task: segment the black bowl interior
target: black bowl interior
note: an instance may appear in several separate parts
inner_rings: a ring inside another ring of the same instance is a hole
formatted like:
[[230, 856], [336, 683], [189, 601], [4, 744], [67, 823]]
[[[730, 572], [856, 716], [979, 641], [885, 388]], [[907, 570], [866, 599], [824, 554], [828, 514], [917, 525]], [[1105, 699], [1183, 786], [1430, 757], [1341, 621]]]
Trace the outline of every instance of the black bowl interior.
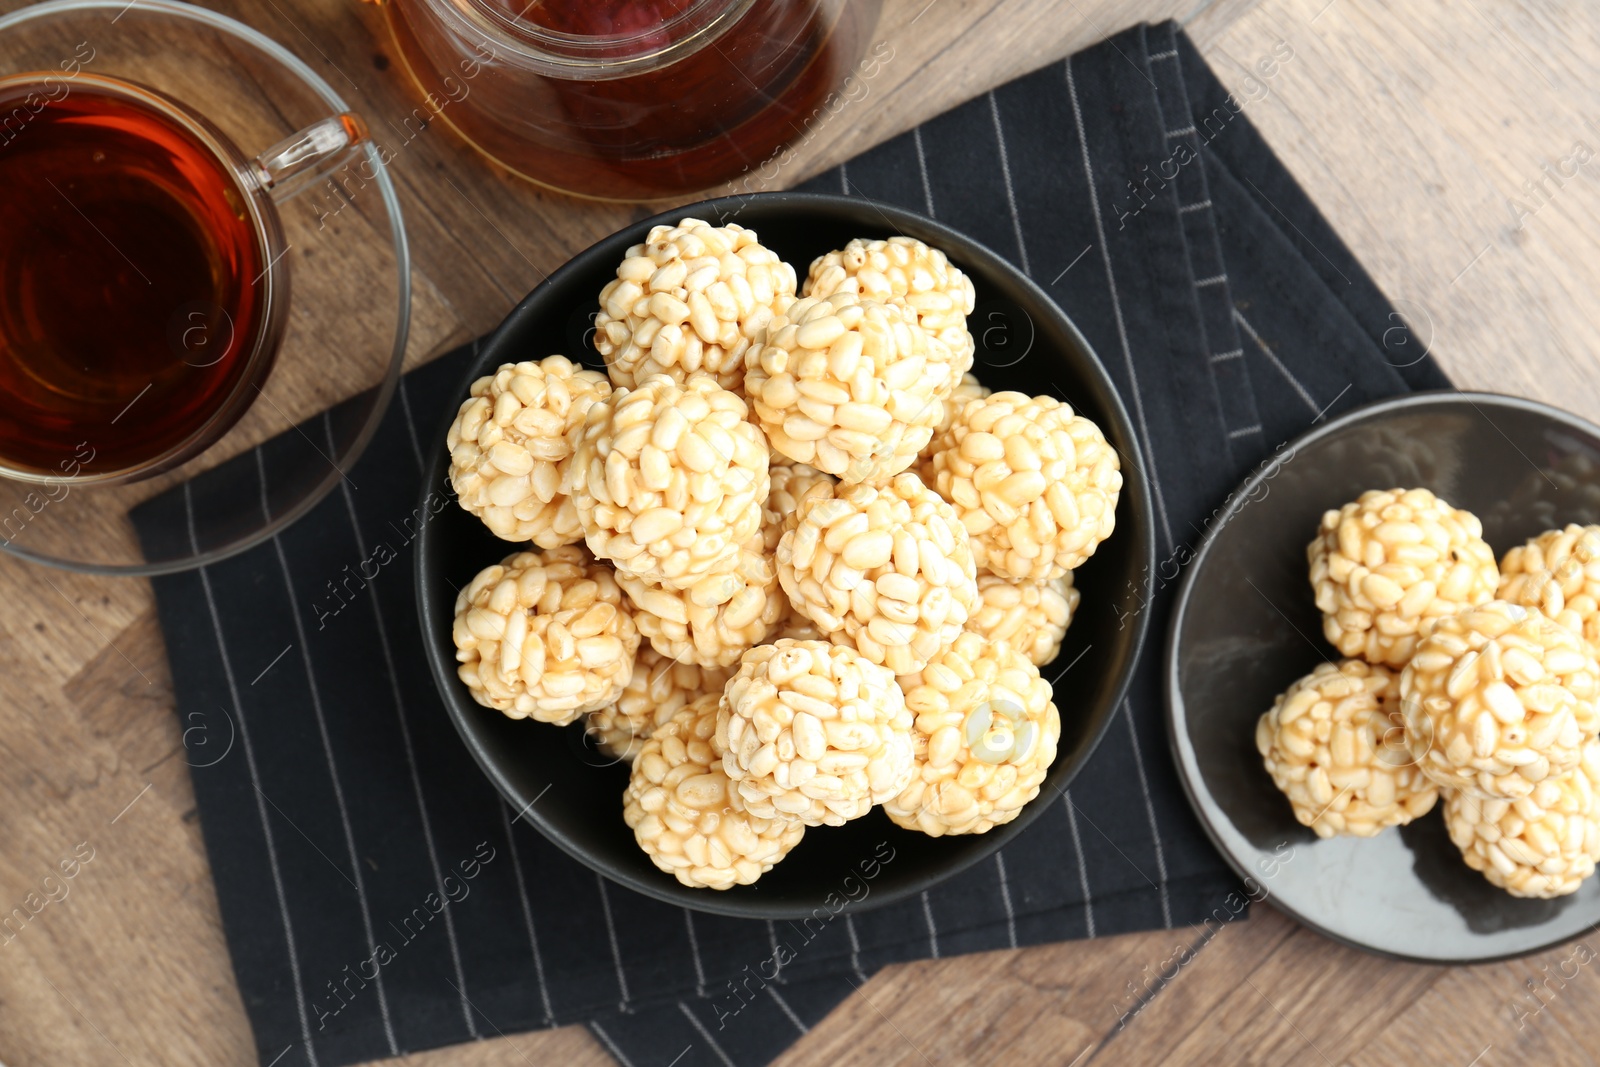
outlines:
[[[1129, 420], [1106, 374], [1080, 334], [1047, 296], [996, 254], [944, 226], [899, 209], [857, 199], [809, 194], [780, 193], [710, 201], [640, 222], [588, 249], [553, 275], [518, 306], [483, 347], [473, 371], [452, 396], [438, 398], [441, 420], [424, 486], [443, 484], [447, 459], [444, 431], [472, 379], [503, 363], [561, 353], [603, 370], [589, 340], [596, 297], [629, 246], [641, 241], [652, 224], [692, 216], [749, 226], [803, 276], [812, 259], [857, 237], [914, 236], [941, 248], [974, 280], [979, 300], [971, 325], [978, 344], [976, 372], [990, 388], [1054, 394], [1096, 421], [1125, 458], [1116, 533], [1075, 576], [1083, 601], [1057, 662], [1064, 668], [1092, 645], [1095, 655], [1058, 680], [1055, 695], [1063, 725], [1058, 758], [1043, 789], [1050, 796], [1063, 789], [1094, 748], [1121, 697], [1144, 637], [1143, 617], [1128, 600], [1154, 553], [1148, 489], [1138, 475], [1144, 466]], [[457, 678], [450, 632], [456, 594], [480, 569], [516, 551], [459, 508], [448, 508], [423, 529], [417, 559], [418, 598], [432, 669], [451, 716], [477, 760], [512, 806], [567, 852], [614, 880], [661, 899], [716, 913], [774, 919], [806, 916], [838, 890], [842, 879], [887, 839], [896, 855], [875, 879], [872, 893], [846, 907], [876, 906], [917, 893], [992, 853], [1026, 826], [1044, 804], [1031, 805], [1014, 822], [983, 835], [937, 839], [897, 828], [878, 810], [843, 827], [812, 829], [789, 857], [751, 886], [720, 892], [687, 888], [654, 866], [635, 844], [619, 810], [628, 772], [592, 749], [578, 723], [563, 729], [504, 717], [473, 702]], [[1039, 841], [1037, 847], [1060, 848], [1061, 842]], [[1118, 613], [1138, 621], [1122, 627]]]
[[1291, 682], [1338, 653], [1324, 641], [1307, 576], [1306, 548], [1323, 513], [1375, 488], [1422, 487], [1479, 516], [1496, 555], [1551, 527], [1600, 522], [1600, 428], [1536, 402], [1487, 394], [1432, 393], [1379, 402], [1312, 430], [1241, 487], [1215, 521], [1180, 594], [1166, 658], [1171, 738], [1185, 788], [1214, 841], [1241, 874], [1256, 879], [1276, 905], [1307, 925], [1346, 943], [1393, 956], [1432, 962], [1474, 962], [1532, 952], [1576, 935], [1600, 920], [1600, 880], [1590, 880], [1574, 895], [1552, 901], [1521, 900], [1502, 892], [1465, 865], [1445, 831], [1440, 806], [1411, 825], [1368, 839], [1320, 839], [1296, 821], [1264, 769], [1253, 742], [1256, 720]]

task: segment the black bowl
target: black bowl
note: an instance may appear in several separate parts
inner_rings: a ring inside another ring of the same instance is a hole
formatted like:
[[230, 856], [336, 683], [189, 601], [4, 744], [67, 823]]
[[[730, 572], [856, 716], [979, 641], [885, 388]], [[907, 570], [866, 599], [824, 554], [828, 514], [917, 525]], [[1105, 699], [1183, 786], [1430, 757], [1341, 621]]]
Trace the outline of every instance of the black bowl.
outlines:
[[1487, 393], [1416, 393], [1352, 411], [1301, 436], [1237, 490], [1215, 519], [1181, 589], [1172, 621], [1167, 659], [1170, 741], [1189, 798], [1218, 849], [1282, 911], [1333, 939], [1391, 957], [1431, 963], [1472, 963], [1528, 954], [1571, 938], [1600, 922], [1600, 879], [1590, 879], [1573, 895], [1548, 901], [1513, 898], [1466, 865], [1445, 832], [1441, 805], [1420, 820], [1371, 838], [1319, 838], [1297, 822], [1263, 767], [1253, 741], [1257, 718], [1290, 683], [1338, 653], [1324, 641], [1307, 574], [1306, 549], [1323, 514], [1371, 489], [1423, 487], [1478, 516], [1497, 555], [1553, 526], [1600, 523], [1600, 427], [1537, 402]]
[[[1144, 614], [1128, 601], [1155, 555], [1149, 491], [1140, 474], [1145, 466], [1128, 416], [1101, 364], [1071, 322], [1040, 289], [998, 255], [954, 230], [904, 210], [864, 200], [825, 195], [774, 193], [707, 201], [641, 221], [594, 245], [562, 267], [518, 305], [483, 346], [475, 365], [453, 396], [439, 398], [441, 420], [423, 485], [440, 486], [446, 473], [445, 429], [472, 380], [503, 363], [561, 353], [603, 370], [589, 340], [597, 295], [630, 245], [641, 242], [651, 226], [691, 216], [749, 226], [802, 275], [813, 259], [858, 237], [914, 236], [942, 249], [975, 283], [979, 303], [971, 324], [978, 343], [976, 372], [990, 388], [1053, 393], [1096, 421], [1123, 457], [1124, 484], [1115, 533], [1075, 575], [1083, 601], [1057, 662], [1067, 666], [1092, 645], [1096, 654], [1060, 679], [1054, 696], [1063, 718], [1059, 753], [1043, 789], [1048, 796], [1061, 792], [1094, 750], [1125, 690], [1144, 638]], [[1023, 830], [1044, 805], [1031, 805], [1015, 821], [982, 835], [935, 839], [897, 828], [878, 810], [843, 827], [811, 829], [793, 853], [755, 884], [722, 892], [684, 887], [649, 861], [620, 817], [627, 770], [595, 752], [578, 723], [562, 729], [508, 718], [474, 703], [458, 679], [450, 634], [456, 593], [481, 569], [516, 551], [460, 508], [449, 508], [425, 526], [419, 540], [416, 575], [421, 622], [438, 689], [467, 747], [512, 806], [561, 848], [598, 872], [641, 893], [703, 911], [750, 918], [781, 919], [808, 916], [831, 896], [837, 911], [841, 882], [885, 840], [894, 848], [894, 861], [883, 865], [869, 894], [844, 906], [856, 911], [921, 892], [991, 854]], [[1058, 848], [1061, 843], [1038, 840], [1033, 847]], [[1137, 620], [1124, 628], [1118, 614]]]

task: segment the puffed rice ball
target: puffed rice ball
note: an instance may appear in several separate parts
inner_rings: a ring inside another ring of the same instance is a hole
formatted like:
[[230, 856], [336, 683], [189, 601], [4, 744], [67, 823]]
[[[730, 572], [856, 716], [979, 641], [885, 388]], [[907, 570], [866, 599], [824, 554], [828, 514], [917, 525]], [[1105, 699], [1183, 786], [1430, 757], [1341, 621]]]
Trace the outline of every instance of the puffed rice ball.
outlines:
[[891, 673], [848, 648], [822, 642], [782, 640], [749, 650], [725, 688], [717, 722], [715, 745], [746, 809], [758, 817], [790, 816], [810, 825], [842, 825], [903, 790], [912, 775], [911, 716]]
[[1552, 898], [1572, 893], [1593, 873], [1600, 858], [1600, 826], [1596, 796], [1600, 783], [1600, 742], [1586, 742], [1579, 766], [1568, 774], [1540, 782], [1531, 795], [1517, 800], [1483, 799], [1459, 792], [1448, 793], [1444, 809], [1447, 830], [1469, 866], [1482, 873], [1489, 882], [1517, 897]]
[[828, 640], [811, 620], [791, 606], [790, 610], [781, 622], [773, 637], [773, 641], [788, 639], [804, 641], [824, 641]]
[[637, 389], [618, 389], [611, 402], [592, 407], [577, 440], [571, 468], [571, 494], [590, 549], [626, 575], [673, 589], [688, 589], [705, 576], [731, 570], [741, 547], [758, 533], [769, 485], [767, 448], [759, 430], [747, 420], [744, 400], [702, 375], [680, 385], [659, 374], [643, 381]]
[[707, 667], [724, 667], [733, 664], [748, 649], [767, 640], [789, 611], [789, 605], [778, 585], [775, 565], [757, 540], [740, 551], [735, 570], [704, 576], [686, 591], [676, 591], [618, 574], [618, 580], [634, 606], [634, 619], [642, 636], [662, 655]]
[[933, 350], [945, 348], [898, 307], [840, 293], [825, 298], [802, 298], [772, 320], [763, 345], [751, 347], [746, 354], [745, 391], [755, 415], [777, 453], [852, 483], [885, 479], [911, 466], [943, 415], [942, 400], [953, 388], [949, 376], [931, 364], [947, 363], [947, 353], [934, 359]]
[[946, 648], [962, 630], [977, 599], [976, 572], [966, 533], [948, 505], [909, 472], [898, 475], [886, 486], [840, 485], [832, 492], [813, 488], [802, 500], [795, 529], [783, 535], [776, 554], [779, 580], [793, 605], [835, 643], [850, 645], [869, 660], [901, 675], [917, 671]]
[[1056, 658], [1062, 641], [1080, 601], [1080, 593], [1074, 586], [1071, 572], [1044, 582], [1018, 581], [999, 577], [980, 568], [976, 579], [978, 598], [964, 628], [992, 640], [1005, 641], [1037, 666], [1044, 666]]
[[1497, 598], [1528, 607], [1537, 607], [1554, 620], [1580, 634], [1591, 643], [1600, 642], [1600, 526], [1581, 526], [1570, 524], [1560, 530], [1550, 530], [1509, 551], [1502, 560]]
[[692, 700], [707, 695], [718, 698], [732, 671], [725, 668], [702, 667], [665, 657], [645, 642], [638, 650], [632, 675], [617, 702], [588, 713], [585, 726], [601, 751], [621, 761], [631, 761], [654, 731]]
[[763, 507], [762, 530], [765, 549], [769, 553], [775, 551], [782, 534], [794, 526], [800, 500], [814, 486], [820, 484], [833, 485], [836, 479], [804, 464], [783, 461], [772, 463], [769, 468], [770, 493]]
[[1600, 668], [1582, 638], [1537, 611], [1499, 600], [1436, 621], [1400, 677], [1400, 688], [1407, 743], [1417, 764], [1436, 783], [1484, 798], [1516, 799], [1530, 795], [1539, 783], [1572, 770], [1579, 762], [1581, 743], [1600, 732], [1600, 714], [1594, 701], [1600, 693]]
[[949, 353], [952, 380], [958, 379], [973, 366], [975, 343], [966, 320], [974, 309], [977, 295], [970, 279], [949, 261], [945, 253], [911, 237], [896, 236], [883, 240], [852, 239], [843, 250], [828, 253], [812, 262], [803, 292], [805, 296], [824, 297], [846, 291], [882, 303], [895, 303], [914, 311], [919, 326], [943, 342]]
[[783, 311], [796, 295], [795, 270], [758, 242], [755, 232], [734, 224], [718, 227], [687, 217], [674, 227], [659, 224], [648, 233], [645, 243], [630, 248], [614, 279], [602, 291], [594, 341], [616, 385], [633, 388], [654, 374], [665, 373], [680, 384], [697, 371], [709, 374], [724, 388], [737, 391], [743, 383], [745, 352], [764, 331], [775, 313]]
[[896, 825], [934, 835], [982, 833], [1014, 819], [1023, 807], [1036, 796], [1057, 751], [1061, 724], [1050, 686], [1027, 658], [1007, 644], [969, 632], [961, 634], [951, 648], [919, 672], [897, 679], [914, 719], [915, 775], [907, 787], [883, 806]]
[[1400, 669], [1408, 662], [1428, 621], [1492, 600], [1500, 579], [1492, 550], [1483, 539], [1480, 520], [1470, 512], [1453, 508], [1426, 489], [1366, 491], [1358, 500], [1324, 514], [1318, 534], [1308, 547], [1310, 578], [1324, 621], [1324, 635], [1344, 655]]
[[1431, 810], [1438, 798], [1438, 788], [1416, 765], [1405, 744], [1397, 675], [1386, 668], [1347, 658], [1339, 663], [1322, 663], [1279, 695], [1271, 710], [1262, 715], [1256, 727], [1256, 747], [1276, 785], [1290, 800], [1296, 819], [1323, 838], [1339, 835], [1370, 837], [1387, 827], [1405, 824]]
[[932, 452], [930, 486], [954, 505], [971, 539], [973, 554], [979, 565], [1003, 577], [1041, 581], [1055, 578], [1083, 564], [1113, 531], [1122, 482], [1118, 457], [1096, 425], [1053, 397], [1004, 392], [962, 404], [945, 436], [949, 444]]
[[[956, 413], [970, 400], [987, 398], [992, 394], [991, 390], [980, 382], [970, 373], [965, 373], [951, 394], [944, 402], [944, 413], [921, 457], [922, 463], [931, 460], [932, 452], [945, 445], [944, 437], [954, 420]], [[925, 480], [931, 476], [925, 475]]]
[[502, 365], [494, 374], [476, 380], [446, 435], [451, 458], [450, 478], [462, 507], [479, 517], [497, 537], [510, 541], [530, 541], [543, 549], [581, 542], [584, 535], [564, 485], [571, 449], [567, 435], [583, 423], [590, 405], [611, 395], [611, 385], [602, 374], [579, 367], [563, 356], [553, 355], [541, 361]]
[[783, 816], [756, 816], [745, 808], [712, 741], [717, 728], [719, 696], [703, 696], [677, 711], [642, 745], [624, 795], [624, 820], [651, 861], [687, 886], [722, 890], [752, 883], [788, 854], [804, 835], [805, 824]]
[[566, 546], [544, 551], [517, 553], [481, 571], [457, 596], [453, 631], [459, 675], [475, 701], [511, 716], [564, 725], [619, 698], [632, 674], [640, 638], [611, 569], [594, 561], [580, 546]]

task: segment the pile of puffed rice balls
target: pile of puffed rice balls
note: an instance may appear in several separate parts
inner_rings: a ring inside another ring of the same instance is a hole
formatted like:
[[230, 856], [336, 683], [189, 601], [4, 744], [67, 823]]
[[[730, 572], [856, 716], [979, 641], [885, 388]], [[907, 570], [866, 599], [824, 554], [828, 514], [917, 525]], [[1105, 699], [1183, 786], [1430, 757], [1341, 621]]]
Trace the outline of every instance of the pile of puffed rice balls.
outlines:
[[814, 261], [804, 282], [749, 229], [691, 219], [650, 230], [600, 293], [594, 343], [609, 372], [603, 375], [561, 355], [504, 366], [474, 383], [447, 436], [458, 502], [518, 551], [480, 572], [458, 595], [453, 631], [461, 679], [476, 702], [509, 715], [563, 726], [583, 719], [596, 746], [631, 768], [622, 815], [653, 863], [690, 887], [749, 885], [789, 853], [809, 827], [841, 825], [880, 806], [898, 826], [932, 835], [981, 833], [1011, 820], [1035, 797], [1056, 752], [1061, 720], [1039, 667], [1054, 659], [1080, 601], [1071, 575], [1111, 533], [1122, 482], [1116, 453], [1095, 424], [1055, 398], [986, 390], [972, 375], [974, 284], [941, 252], [909, 237], [855, 241]]
[[1508, 551], [1498, 564], [1477, 516], [1451, 506], [1426, 489], [1371, 491], [1325, 516], [1307, 552], [1312, 586], [1327, 640], [1348, 658], [1322, 664], [1284, 691], [1256, 725], [1256, 745], [1277, 787], [1289, 798], [1296, 818], [1320, 836], [1370, 836], [1425, 815], [1443, 795], [1446, 828], [1469, 866], [1515, 897], [1548, 898], [1574, 893], [1600, 862], [1600, 673], [1595, 641], [1600, 635], [1600, 526], [1553, 528]]

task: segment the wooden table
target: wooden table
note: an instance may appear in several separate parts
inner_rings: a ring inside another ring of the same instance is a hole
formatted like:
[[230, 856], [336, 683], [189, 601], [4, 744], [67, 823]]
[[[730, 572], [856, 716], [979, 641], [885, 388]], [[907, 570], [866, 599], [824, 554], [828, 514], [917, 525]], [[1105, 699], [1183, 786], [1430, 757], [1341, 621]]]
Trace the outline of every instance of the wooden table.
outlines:
[[[1141, 19], [1182, 18], [1225, 83], [1238, 86], [1252, 61], [1285, 38], [1297, 55], [1248, 114], [1460, 384], [1534, 396], [1600, 419], [1600, 309], [1592, 295], [1600, 285], [1600, 161], [1545, 196], [1524, 188], [1579, 143], [1600, 146], [1600, 7], [1500, 0], [889, 0], [879, 34], [896, 53], [849, 121], [826, 124], [784, 180], [798, 180], [971, 96]], [[249, 1031], [225, 950], [148, 583], [50, 573], [0, 556], [0, 842], [0, 911], [20, 903], [80, 841], [95, 850], [62, 901], [50, 903], [0, 955], [0, 1058], [13, 1067], [72, 1064], [210, 1065], [251, 1063]], [[1340, 947], [1264, 908], [1215, 935], [1181, 929], [892, 967], [877, 976], [781, 1059], [780, 1064], [1158, 1063], [1587, 1064], [1600, 1060], [1600, 980], [1574, 943], [1522, 962], [1448, 970], [1389, 962]], [[443, 129], [431, 126], [392, 167], [406, 210], [421, 306], [411, 359], [417, 362], [494, 325], [514, 300], [568, 256], [632, 216], [635, 210], [570, 202], [494, 172]], [[377, 9], [348, 0], [219, 0], [211, 4], [272, 34], [341, 88], [379, 130], [403, 123], [414, 105], [393, 63]], [[611, 1060], [584, 1029], [573, 1027], [412, 1056], [398, 1062], [419, 1065], [607, 1064]], [[1122, 1029], [1113, 1004], [1182, 945], [1196, 956]]]

